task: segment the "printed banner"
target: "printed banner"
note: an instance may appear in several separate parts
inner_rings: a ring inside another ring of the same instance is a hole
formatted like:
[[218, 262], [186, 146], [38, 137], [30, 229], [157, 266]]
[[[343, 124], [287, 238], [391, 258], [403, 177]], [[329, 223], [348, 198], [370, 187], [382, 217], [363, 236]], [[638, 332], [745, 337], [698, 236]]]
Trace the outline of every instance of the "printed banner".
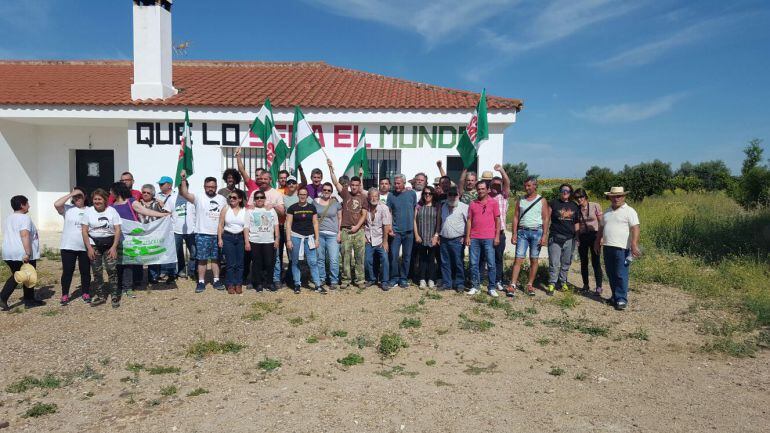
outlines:
[[146, 224], [123, 219], [121, 228], [123, 233], [121, 264], [132, 265], [147, 265], [177, 263], [175, 241], [172, 218], [166, 217]]

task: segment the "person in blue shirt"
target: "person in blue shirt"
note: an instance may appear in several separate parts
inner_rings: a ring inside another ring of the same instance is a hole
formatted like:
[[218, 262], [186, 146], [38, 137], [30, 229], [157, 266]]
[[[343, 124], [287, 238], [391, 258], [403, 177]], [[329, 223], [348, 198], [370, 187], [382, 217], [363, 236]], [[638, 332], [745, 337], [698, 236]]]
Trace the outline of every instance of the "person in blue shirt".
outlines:
[[[413, 224], [417, 197], [414, 191], [405, 189], [406, 179], [403, 174], [397, 174], [394, 179], [394, 187], [387, 199], [387, 205], [391, 212], [393, 221], [392, 230], [392, 239], [390, 243], [390, 286], [397, 285], [404, 288], [408, 287], [408, 277], [414, 240]], [[401, 250], [401, 260], [399, 264], [399, 254]]]

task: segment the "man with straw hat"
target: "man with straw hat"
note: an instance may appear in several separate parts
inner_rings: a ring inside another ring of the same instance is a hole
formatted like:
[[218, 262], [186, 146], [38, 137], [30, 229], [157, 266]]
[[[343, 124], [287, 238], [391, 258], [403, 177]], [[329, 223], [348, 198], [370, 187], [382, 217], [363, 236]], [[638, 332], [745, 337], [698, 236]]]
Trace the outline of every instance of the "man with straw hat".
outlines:
[[610, 191], [604, 193], [611, 200], [611, 207], [605, 211], [602, 227], [599, 231], [599, 238], [597, 242], [603, 243], [603, 252], [605, 267], [612, 293], [609, 303], [617, 310], [626, 310], [628, 303], [629, 267], [633, 258], [640, 257], [641, 253], [639, 249], [640, 223], [637, 212], [625, 202], [625, 196], [629, 193], [622, 187], [611, 187]]

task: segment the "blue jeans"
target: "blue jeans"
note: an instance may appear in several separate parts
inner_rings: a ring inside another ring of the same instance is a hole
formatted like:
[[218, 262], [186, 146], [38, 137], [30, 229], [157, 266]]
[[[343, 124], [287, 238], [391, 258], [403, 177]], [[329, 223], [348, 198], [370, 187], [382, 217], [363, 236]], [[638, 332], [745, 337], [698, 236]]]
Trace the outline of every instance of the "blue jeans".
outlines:
[[543, 234], [543, 228], [534, 229], [519, 227], [516, 236], [517, 236], [516, 253], [516, 258], [527, 258], [527, 249], [529, 249], [529, 257], [535, 259], [539, 257], [541, 248], [540, 244]]
[[383, 285], [389, 285], [389, 263], [388, 254], [383, 247], [382, 244], [376, 246], [366, 243], [365, 248], [365, 260], [366, 272], [368, 276], [367, 283], [372, 284], [376, 283], [379, 272], [376, 271], [374, 267], [374, 261], [375, 255], [378, 257], [380, 265], [382, 266], [382, 279], [381, 281]]
[[243, 273], [244, 253], [245, 249], [244, 242], [244, 238], [242, 233], [234, 234], [227, 232], [222, 233], [223, 245], [223, 254], [227, 264], [224, 281], [226, 286], [231, 286], [242, 285], [243, 279]]
[[[286, 243], [286, 236], [284, 228], [284, 225], [279, 225], [279, 246], [276, 252], [275, 264], [273, 272], [273, 284], [281, 284], [282, 264], [283, 256]], [[289, 273], [287, 269], [286, 280], [291, 280], [287, 277]], [[291, 254], [289, 254], [289, 264], [291, 261]], [[290, 263], [288, 267], [290, 269]]]
[[[185, 263], [187, 263], [187, 274], [192, 277], [196, 270], [197, 263], [195, 258], [196, 254], [195, 233], [185, 234], [178, 234], [174, 233], [175, 238], [177, 261], [177, 274], [185, 270]], [[189, 260], [190, 261], [185, 261], [184, 247], [186, 244]]]
[[464, 289], [465, 279], [464, 261], [463, 254], [464, 246], [462, 242], [462, 236], [454, 239], [441, 237], [440, 242], [441, 268], [442, 282], [444, 287], [448, 289], [452, 288], [462, 290]]
[[318, 269], [319, 279], [322, 283], [326, 283], [326, 258], [328, 253], [328, 259], [330, 279], [330, 284], [335, 285], [339, 284], [339, 266], [340, 246], [337, 242], [337, 235], [320, 233], [319, 235], [318, 256]]
[[[404, 233], [396, 233], [390, 243], [390, 285], [393, 286], [399, 284], [405, 285], [408, 284], [408, 276], [410, 268], [411, 257], [414, 241], [414, 232], [406, 232]], [[399, 251], [402, 250], [401, 262], [399, 263]]]
[[299, 254], [301, 242], [304, 242], [304, 253], [309, 269], [310, 267], [311, 279], [316, 287], [320, 287], [320, 280], [318, 271], [317, 256], [317, 248], [311, 250], [308, 245], [308, 239], [301, 240], [301, 238], [292, 236], [292, 242], [293, 248], [291, 252], [291, 268], [294, 281], [295, 287], [299, 287], [301, 284], [301, 274], [299, 266]]
[[479, 265], [480, 261], [480, 257], [482, 253], [486, 259], [488, 272], [489, 289], [494, 289], [496, 284], [495, 249], [493, 239], [471, 239], [470, 254], [471, 281], [473, 287], [479, 288], [480, 284], [480, 270]]
[[629, 266], [626, 260], [630, 253], [630, 250], [621, 248], [604, 246], [603, 249], [605, 268], [612, 293], [612, 301], [617, 302], [623, 301], [627, 303], [627, 298], [629, 279]]

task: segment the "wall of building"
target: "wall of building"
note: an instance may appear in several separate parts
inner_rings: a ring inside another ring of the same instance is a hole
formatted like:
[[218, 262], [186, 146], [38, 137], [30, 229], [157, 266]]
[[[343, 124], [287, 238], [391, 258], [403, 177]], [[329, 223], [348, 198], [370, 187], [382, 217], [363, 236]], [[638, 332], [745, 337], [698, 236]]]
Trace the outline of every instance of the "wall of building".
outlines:
[[37, 190], [38, 171], [37, 156], [37, 126], [0, 119], [0, 158], [2, 169], [0, 169], [0, 185], [4, 185], [0, 190], [0, 222], [0, 233], [4, 228], [4, 223], [7, 216], [13, 212], [10, 206], [10, 198], [15, 195], [25, 195], [30, 201], [32, 216], [38, 207]]

